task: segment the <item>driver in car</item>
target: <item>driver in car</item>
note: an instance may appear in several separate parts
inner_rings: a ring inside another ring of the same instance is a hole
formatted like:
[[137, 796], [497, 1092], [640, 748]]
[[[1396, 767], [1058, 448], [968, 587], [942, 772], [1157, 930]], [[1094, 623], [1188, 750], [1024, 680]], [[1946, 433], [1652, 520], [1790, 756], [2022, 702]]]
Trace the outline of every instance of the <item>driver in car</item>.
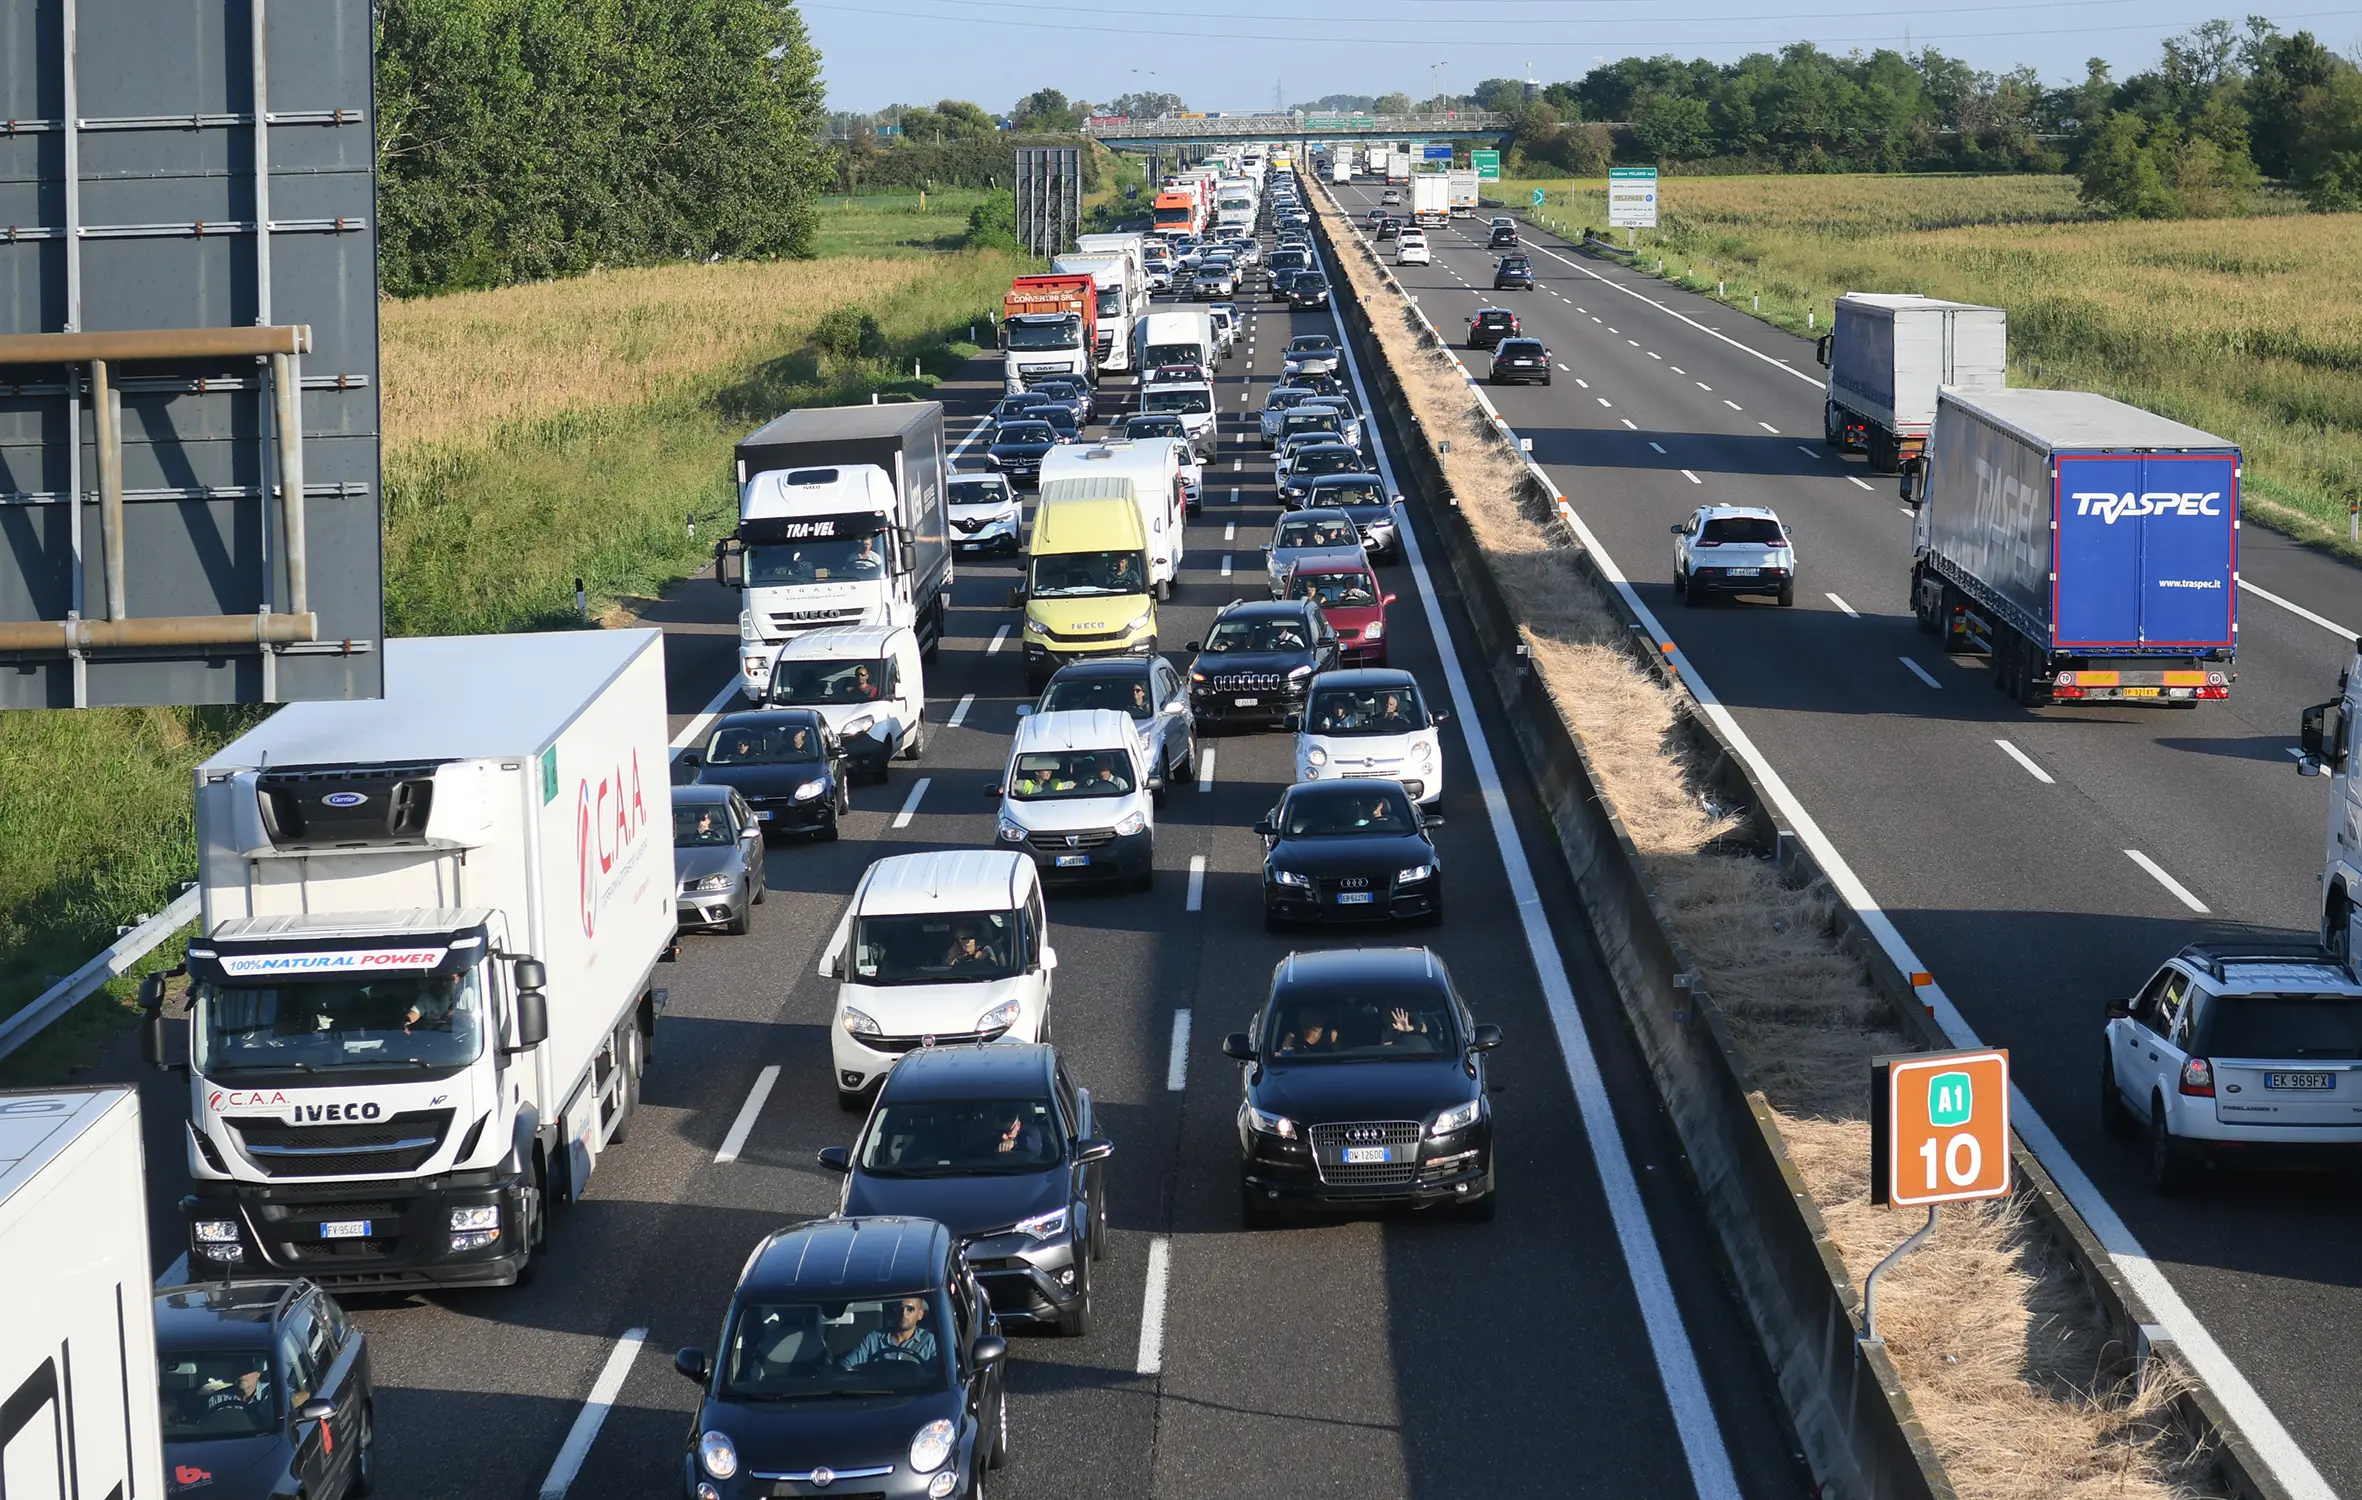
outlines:
[[928, 1365], [937, 1358], [935, 1337], [921, 1325], [927, 1311], [924, 1299], [908, 1297], [886, 1303], [885, 1310], [891, 1325], [870, 1331], [840, 1362], [842, 1369], [853, 1371], [880, 1364]]
[[1402, 696], [1394, 691], [1383, 694], [1378, 708], [1377, 721], [1380, 727], [1397, 732], [1407, 732], [1414, 727]]
[[945, 967], [952, 970], [991, 966], [996, 960], [992, 950], [981, 943], [975, 928], [963, 922], [955, 930], [952, 945], [945, 961]]

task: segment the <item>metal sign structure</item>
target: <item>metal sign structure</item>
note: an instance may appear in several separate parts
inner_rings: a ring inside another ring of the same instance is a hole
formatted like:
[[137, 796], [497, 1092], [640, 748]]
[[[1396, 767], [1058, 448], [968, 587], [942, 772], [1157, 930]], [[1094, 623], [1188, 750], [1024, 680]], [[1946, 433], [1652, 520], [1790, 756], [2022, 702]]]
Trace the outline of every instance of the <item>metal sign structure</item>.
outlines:
[[1608, 194], [1609, 226], [1615, 228], [1653, 228], [1657, 226], [1658, 174], [1657, 168], [1610, 168]]
[[1470, 154], [1472, 166], [1480, 181], [1497, 181], [1501, 180], [1500, 153], [1496, 150], [1472, 150]]
[[193, 0], [164, 8], [138, 0], [9, 0], [0, 13], [0, 343], [0, 708], [372, 698], [381, 691], [382, 600], [371, 11], [367, 0]]
[[1015, 188], [1018, 242], [1032, 255], [1046, 259], [1068, 249], [1079, 231], [1083, 190], [1079, 147], [1019, 147], [1017, 153]]

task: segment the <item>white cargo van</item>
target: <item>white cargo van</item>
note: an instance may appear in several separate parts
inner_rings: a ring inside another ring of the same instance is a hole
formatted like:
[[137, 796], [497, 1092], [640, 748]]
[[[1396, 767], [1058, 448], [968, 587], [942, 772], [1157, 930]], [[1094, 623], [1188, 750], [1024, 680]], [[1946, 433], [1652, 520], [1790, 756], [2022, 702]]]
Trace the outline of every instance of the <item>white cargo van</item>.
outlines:
[[1202, 308], [1160, 308], [1141, 320], [1136, 365], [1144, 376], [1161, 365], [1194, 363], [1210, 374], [1217, 366], [1221, 352], [1209, 313]]
[[1033, 714], [1019, 722], [1001, 785], [992, 790], [1001, 799], [995, 834], [1000, 846], [1027, 851], [1044, 881], [1121, 881], [1138, 892], [1151, 889], [1154, 879], [1154, 798], [1163, 788], [1162, 771], [1130, 715], [1107, 708]]
[[842, 744], [852, 767], [873, 779], [884, 781], [891, 758], [918, 759], [922, 753], [926, 697], [921, 652], [915, 633], [906, 627], [838, 626], [811, 631], [782, 646], [760, 701], [767, 706], [810, 708], [819, 712]]
[[1045, 503], [1067, 498], [1129, 498], [1139, 509], [1147, 545], [1150, 584], [1158, 601], [1169, 600], [1183, 560], [1187, 495], [1183, 466], [1175, 450], [1187, 446], [1166, 438], [1060, 447], [1046, 454], [1040, 480], [1040, 498]]

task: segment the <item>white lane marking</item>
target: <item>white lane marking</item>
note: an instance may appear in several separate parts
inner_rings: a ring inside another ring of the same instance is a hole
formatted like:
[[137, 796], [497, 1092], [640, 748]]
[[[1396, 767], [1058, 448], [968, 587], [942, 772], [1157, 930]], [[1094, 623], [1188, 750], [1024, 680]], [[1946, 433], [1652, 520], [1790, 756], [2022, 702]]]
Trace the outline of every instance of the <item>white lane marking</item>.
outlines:
[[975, 695], [971, 693], [962, 696], [945, 722], [945, 727], [950, 728], [960, 727], [973, 704]]
[[1779, 435], [1779, 430], [1768, 423], [1759, 420], [1759, 426], [1768, 432], [1774, 435]]
[[1602, 323], [1602, 320], [1594, 315], [1591, 320], [1595, 323]]
[[1666, 454], [1667, 450], [1661, 445], [1653, 441], [1648, 444], [1654, 451], [1661, 455]]
[[[1551, 913], [1545, 909], [1510, 812], [1506, 796], [1415, 530], [1401, 531], [1405, 556], [1417, 583], [1419, 603], [1434, 639], [1525, 939], [1562, 1054], [1585, 1139], [1596, 1170], [1698, 1500], [1736, 1500], [1741, 1493], [1714, 1408], [1703, 1383], [1695, 1347], [1689, 1340], [1637, 1182], [1588, 1032], [1554, 942]], [[1346, 345], [1347, 364], [1363, 410], [1374, 410], [1355, 355]], [[1373, 451], [1390, 491], [1400, 489], [1381, 439]]]
[[1813, 449], [1804, 445], [1798, 444], [1796, 450], [1808, 457], [1820, 457], [1821, 455]]
[[1236, 521], [1226, 523], [1224, 541], [1235, 541], [1236, 527]]
[[1002, 624], [996, 631], [986, 649], [986, 654], [995, 654], [1001, 649], [1010, 633], [1010, 625]]
[[1611, 407], [1612, 403], [1607, 398], [1601, 397], [1596, 398], [1603, 408]]
[[905, 802], [892, 823], [892, 827], [898, 829], [908, 827], [914, 819], [916, 811], [931, 782], [931, 778], [921, 777], [913, 785]]
[[1668, 366], [1671, 372], [1682, 375], [1686, 375], [1686, 371], [1679, 367]]
[[2210, 908], [2148, 856], [2139, 850], [2125, 849], [2124, 853], [2137, 865], [2156, 880], [2189, 909], [2198, 914], [2210, 914]]
[[1561, 372], [1566, 373], [1570, 373], [1569, 368], [1562, 363], [1557, 363], [1556, 368]]
[[1233, 557], [1226, 553], [1223, 558], [1220, 570], [1220, 576], [1225, 577], [1233, 576]]
[[1575, 383], [1581, 388], [1587, 390], [1590, 388], [1587, 381], [1577, 378]]
[[634, 1359], [647, 1338], [648, 1330], [642, 1327], [627, 1330], [612, 1350], [539, 1490], [539, 1500], [561, 1500], [575, 1481], [599, 1431], [622, 1388]]
[[1640, 301], [1746, 354], [1815, 386], [1824, 386], [1823, 379], [1799, 370], [1781, 360], [1746, 345], [1684, 315], [1664, 304], [1544, 247], [1538, 247], [1545, 253], [1611, 289]]
[[1994, 743], [2039, 782], [2046, 785], [2055, 784], [2054, 778], [2009, 740], [1997, 738]]
[[946, 462], [955, 462], [971, 443], [987, 432], [992, 424], [989, 418], [982, 418], [977, 424], [959, 444], [951, 450]]
[[1694, 484], [1701, 484], [1702, 482], [1695, 473], [1685, 468], [1680, 470], [1684, 477]]
[[1243, 469], [1243, 458], [1238, 457], [1234, 457], [1233, 464], [1233, 472]]
[[1856, 476], [1847, 475], [1849, 482], [1866, 491], [1870, 490], [1874, 487]]
[[2248, 582], [2243, 578], [2239, 581], [2241, 589], [2325, 629], [2350, 642], [2356, 640], [2359, 633], [2350, 627], [2341, 625], [2286, 598]]
[[1826, 597], [1841, 611], [1850, 618], [1860, 619], [1859, 613], [1841, 597], [1833, 592], [1827, 592]]
[[1170, 1277], [1171, 1243], [1169, 1237], [1160, 1236], [1150, 1241], [1146, 1290], [1135, 1370], [1139, 1375], [1156, 1375], [1161, 1368], [1168, 1285]]
[[1238, 503], [1241, 491], [1237, 488], [1233, 488], [1229, 490], [1229, 503]]
[[1916, 516], [1912, 508], [1908, 506], [1898, 505], [1898, 510], [1902, 513], [1908, 516]]
[[1189, 1042], [1192, 1028], [1192, 1011], [1188, 1008], [1179, 1008], [1174, 1013], [1166, 1084], [1168, 1091], [1179, 1092], [1185, 1090]]
[[1208, 792], [1212, 790], [1215, 781], [1218, 750], [1217, 746], [1202, 746], [1198, 752], [1197, 787], [1200, 792]]
[[702, 737], [730, 700], [739, 695], [739, 681], [734, 673], [731, 679], [670, 742], [672, 750], [676, 753], [692, 744]]
[[1639, 347], [1637, 340], [1629, 339], [1628, 337], [1627, 341], [1630, 346], [1638, 348]]
[[1611, 326], [1607, 330], [1612, 334], [1617, 334], [1621, 331]]
[[781, 1071], [779, 1065], [766, 1065], [760, 1072], [715, 1157], [715, 1164], [725, 1164], [738, 1159]]
[[1898, 658], [1905, 667], [1931, 689], [1942, 690], [1942, 685], [1932, 674], [1910, 657], [1905, 656]]
[[1630, 430], [1638, 431], [1637, 426], [1630, 418], [1621, 418], [1622, 423]]
[[1724, 397], [1724, 404], [1735, 412], [1744, 410], [1736, 403]]
[[1185, 910], [1193, 912], [1202, 910], [1207, 859], [1204, 855], [1191, 856], [1185, 903]]
[[1693, 383], [1698, 385], [1699, 389], [1711, 393], [1712, 387], [1701, 381]]

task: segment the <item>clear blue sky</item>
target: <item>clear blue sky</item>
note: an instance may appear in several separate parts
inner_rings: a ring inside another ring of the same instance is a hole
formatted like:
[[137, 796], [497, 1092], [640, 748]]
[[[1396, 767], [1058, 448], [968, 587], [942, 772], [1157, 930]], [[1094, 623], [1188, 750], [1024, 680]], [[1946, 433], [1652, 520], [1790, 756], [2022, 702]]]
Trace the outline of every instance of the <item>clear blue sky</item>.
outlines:
[[[1097, 101], [1138, 89], [1178, 93], [1194, 109], [1246, 109], [1346, 93], [1465, 91], [1482, 78], [1531, 76], [1544, 83], [1578, 77], [1601, 60], [1666, 52], [1724, 62], [1803, 38], [1833, 50], [1934, 47], [1996, 73], [2029, 62], [2052, 84], [2080, 78], [2086, 57], [2105, 56], [2122, 76], [2152, 64], [2163, 38], [2216, 15], [2243, 21], [2246, 7], [2195, 0], [1971, 0], [1931, 7], [1895, 0], [1654, 0], [1190, 0], [1156, 4], [1128, 0], [802, 0], [805, 19], [822, 52], [831, 108], [861, 110], [948, 97], [971, 99], [996, 113], [1038, 86]], [[2267, 12], [2286, 30], [2311, 29], [2331, 48], [2352, 53], [2362, 42], [2362, 13], [2351, 0], [2294, 0], [2289, 10]]]

